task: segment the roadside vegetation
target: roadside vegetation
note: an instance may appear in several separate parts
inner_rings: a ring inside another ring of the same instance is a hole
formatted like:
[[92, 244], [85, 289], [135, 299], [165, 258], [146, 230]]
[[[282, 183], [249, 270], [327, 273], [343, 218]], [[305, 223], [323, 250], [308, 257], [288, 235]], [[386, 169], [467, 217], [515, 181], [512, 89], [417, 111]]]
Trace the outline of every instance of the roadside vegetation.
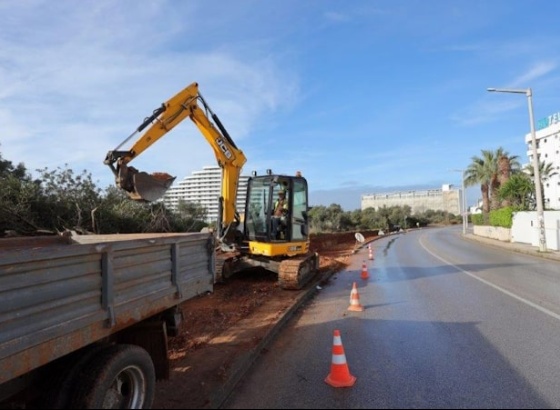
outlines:
[[[67, 166], [53, 170], [46, 169], [37, 170], [39, 176], [33, 179], [23, 163], [16, 164], [2, 157], [0, 152], [0, 236], [45, 234], [73, 230], [79, 233], [94, 233], [99, 234], [153, 232], [198, 232], [209, 224], [205, 223], [206, 210], [197, 204], [185, 202], [180, 203], [177, 211], [173, 212], [162, 203], [139, 203], [128, 199], [124, 192], [114, 186], [103, 189], [97, 186], [90, 173], [84, 171], [78, 174]], [[500, 226], [511, 225], [511, 212], [536, 208], [531, 168], [522, 170], [516, 157], [499, 148], [495, 151], [482, 151], [481, 157], [475, 156], [465, 173], [467, 187], [480, 184], [483, 202], [482, 215], [471, 218], [474, 223], [496, 224]], [[327, 206], [314, 206], [309, 213], [312, 233], [341, 232], [378, 229], [392, 231], [419, 226], [461, 224], [461, 217], [441, 210], [431, 210], [413, 214], [409, 206], [396, 206], [362, 210], [344, 211], [338, 203]], [[552, 165], [541, 163], [541, 178], [543, 182], [555, 174]]]
[[[511, 155], [501, 147], [494, 151], [488, 150], [482, 150], [480, 156], [473, 156], [470, 164], [465, 172], [465, 186], [480, 186], [482, 202], [482, 213], [471, 217], [473, 224], [499, 226], [511, 229], [513, 212], [522, 211], [533, 211], [537, 207], [535, 190], [534, 171], [532, 164], [521, 167], [518, 156]], [[539, 167], [541, 188], [553, 176], [558, 175], [551, 163], [540, 162]], [[547, 204], [543, 203], [543, 207], [545, 210]]]

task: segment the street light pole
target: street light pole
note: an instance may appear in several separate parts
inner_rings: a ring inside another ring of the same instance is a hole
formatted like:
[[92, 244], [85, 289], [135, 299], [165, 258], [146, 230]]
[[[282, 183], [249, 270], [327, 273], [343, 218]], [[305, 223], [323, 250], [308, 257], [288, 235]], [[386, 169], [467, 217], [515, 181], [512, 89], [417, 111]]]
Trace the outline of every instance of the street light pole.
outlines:
[[537, 203], [537, 220], [539, 231], [539, 248], [540, 252], [547, 252], [546, 233], [544, 219], [543, 200], [539, 164], [539, 160], [537, 152], [537, 147], [534, 120], [532, 98], [532, 88], [522, 89], [506, 89], [488, 88], [487, 91], [494, 92], [514, 93], [519, 94], [524, 94], [527, 96], [529, 113], [532, 147], [532, 152], [533, 156], [532, 161], [534, 172], [536, 201]]
[[460, 169], [454, 169], [451, 171], [460, 172], [461, 172], [462, 176], [462, 212], [463, 220], [462, 218], [463, 224], [463, 235], [466, 235], [468, 226], [468, 222], [467, 203], [466, 199], [465, 182], [465, 176], [466, 170]]
[[468, 216], [469, 214], [467, 197], [466, 186], [465, 177], [466, 171], [464, 171], [462, 175], [463, 177], [463, 182], [462, 180], [463, 186], [463, 193], [464, 213], [464, 222], [465, 220], [464, 234], [468, 233], [467, 232], [468, 226]]

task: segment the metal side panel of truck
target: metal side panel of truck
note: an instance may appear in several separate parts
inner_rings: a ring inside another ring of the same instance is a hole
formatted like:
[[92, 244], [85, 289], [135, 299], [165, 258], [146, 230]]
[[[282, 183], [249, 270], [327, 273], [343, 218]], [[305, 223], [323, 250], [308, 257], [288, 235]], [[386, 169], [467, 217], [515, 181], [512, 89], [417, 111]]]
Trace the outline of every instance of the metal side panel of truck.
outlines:
[[[20, 396], [27, 400], [53, 400], [54, 404], [40, 402], [39, 405], [86, 408], [108, 407], [119, 408], [150, 408], [156, 379], [168, 378], [167, 336], [180, 321], [179, 303], [213, 290], [215, 257], [213, 236], [207, 232], [181, 234], [128, 234], [38, 238], [0, 239], [0, 402]], [[108, 363], [103, 369], [103, 361], [120, 363], [131, 370], [108, 376], [109, 370], [114, 371], [115, 363]], [[141, 364], [127, 364], [135, 354]], [[153, 363], [153, 369], [147, 369], [148, 375], [142, 374], [142, 366], [149, 368]], [[99, 372], [98, 381], [91, 375]], [[87, 387], [88, 380], [97, 386]], [[30, 391], [40, 394], [37, 399]], [[115, 380], [100, 380], [109, 377]]]

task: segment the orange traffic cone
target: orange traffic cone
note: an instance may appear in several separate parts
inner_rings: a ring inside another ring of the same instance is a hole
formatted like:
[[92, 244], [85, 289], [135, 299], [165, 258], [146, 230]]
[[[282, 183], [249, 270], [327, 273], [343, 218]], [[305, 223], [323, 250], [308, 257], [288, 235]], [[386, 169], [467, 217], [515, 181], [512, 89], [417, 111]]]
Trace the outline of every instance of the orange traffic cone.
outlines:
[[348, 308], [349, 311], [364, 311], [364, 307], [360, 304], [359, 298], [359, 294], [357, 289], [356, 282], [354, 282], [350, 297], [350, 305]]
[[356, 380], [356, 377], [350, 374], [345, 355], [339, 331], [335, 329], [333, 338], [332, 357], [331, 370], [328, 376], [326, 377], [325, 382], [333, 387], [349, 387], [353, 386]]
[[364, 279], [364, 280], [369, 278], [369, 274], [368, 273], [366, 261], [363, 261], [362, 267], [361, 278]]
[[372, 248], [370, 247], [368, 251], [368, 256], [369, 260], [373, 260], [374, 259], [373, 252]]

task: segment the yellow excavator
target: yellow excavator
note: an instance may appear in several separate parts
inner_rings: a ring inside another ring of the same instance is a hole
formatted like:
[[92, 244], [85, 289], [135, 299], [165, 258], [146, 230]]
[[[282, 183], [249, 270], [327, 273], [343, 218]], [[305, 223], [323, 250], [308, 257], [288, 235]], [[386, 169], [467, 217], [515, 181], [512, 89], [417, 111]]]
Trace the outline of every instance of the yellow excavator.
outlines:
[[[298, 172], [295, 176], [274, 174], [268, 169], [265, 175], [258, 175], [254, 171], [248, 181], [243, 219], [236, 208], [238, 184], [242, 168], [247, 161], [243, 152], [237, 147], [217, 116], [210, 108], [200, 93], [198, 83], [192, 83], [152, 112], [130, 136], [115, 149], [108, 152], [104, 161], [115, 175], [116, 185], [125, 191], [131, 200], [149, 202], [160, 200], [176, 178], [165, 172], [143, 173], [128, 164], [187, 117], [196, 125], [212, 148], [222, 172], [222, 183], [216, 234], [218, 245], [216, 268], [216, 280], [225, 279], [238, 272], [253, 267], [262, 267], [277, 274], [280, 287], [287, 289], [300, 289], [315, 275], [319, 264], [319, 255], [309, 250], [308, 185], [306, 179]], [[284, 191], [287, 203], [282, 215], [275, 222], [274, 208], [279, 191]], [[120, 148], [137, 134], [141, 134], [128, 151]]]

